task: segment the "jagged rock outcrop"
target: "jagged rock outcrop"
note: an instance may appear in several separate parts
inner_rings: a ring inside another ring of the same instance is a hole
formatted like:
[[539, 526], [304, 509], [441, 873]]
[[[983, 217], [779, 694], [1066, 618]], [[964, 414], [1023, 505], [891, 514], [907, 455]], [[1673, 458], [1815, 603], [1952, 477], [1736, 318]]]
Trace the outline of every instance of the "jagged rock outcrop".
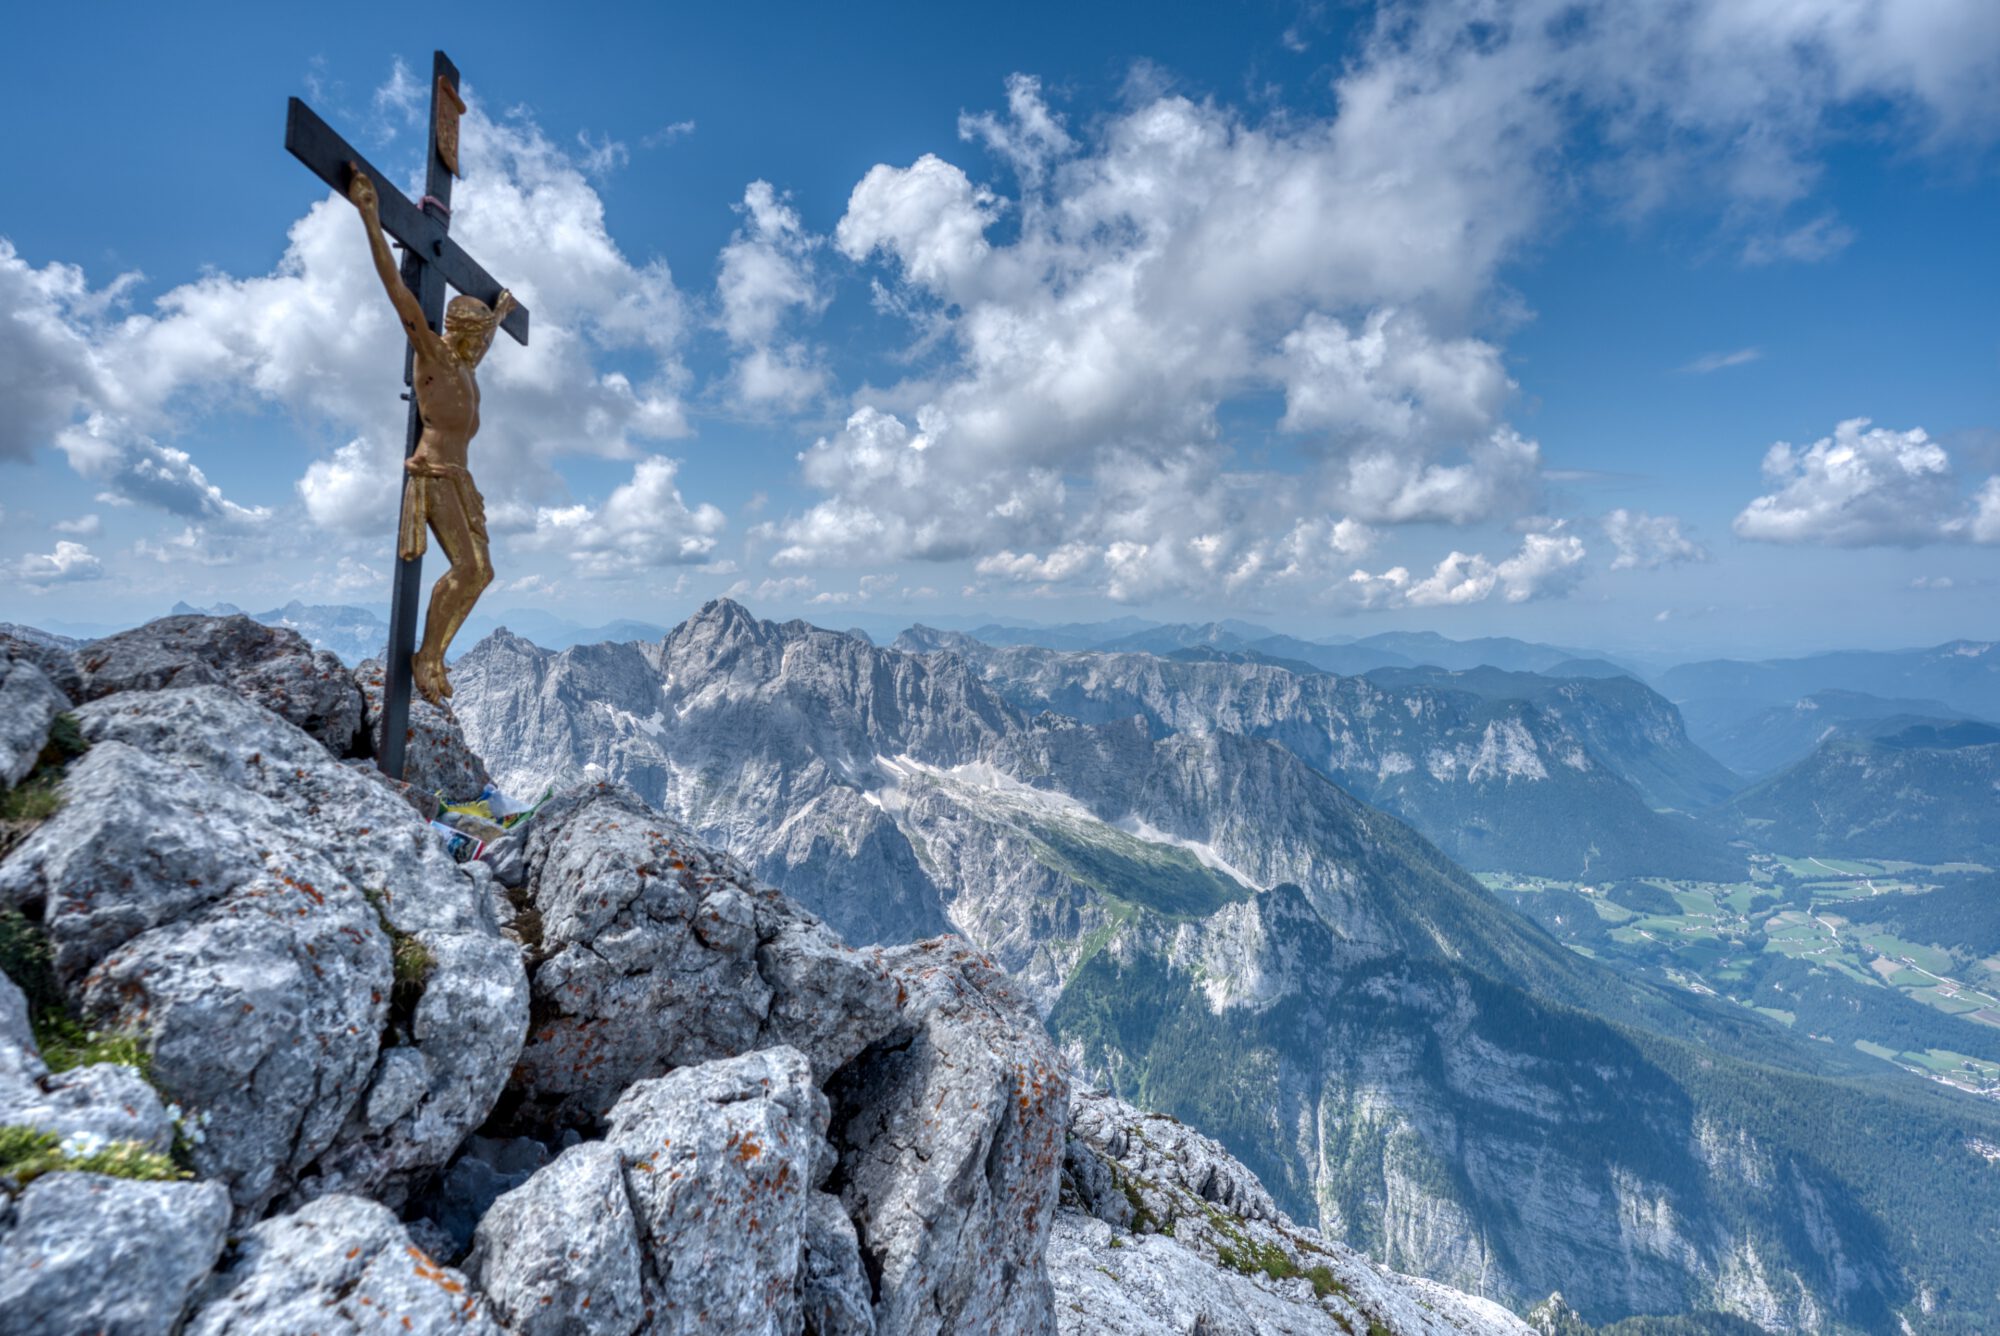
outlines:
[[607, 1116], [606, 1140], [575, 1147], [497, 1203], [482, 1222], [468, 1270], [480, 1281], [501, 1320], [520, 1332], [552, 1331], [697, 1333], [801, 1330], [810, 1201], [834, 1161], [825, 1137], [829, 1108], [802, 1053], [782, 1047], [683, 1068], [630, 1086]]
[[1052, 1298], [1043, 1260], [1056, 1201], [1068, 1088], [1050, 1043], [1027, 1006], [992, 963], [951, 938], [892, 951], [885, 958], [899, 982], [899, 1005], [910, 1023], [874, 1045], [832, 1081], [840, 1197], [856, 1223], [880, 1296], [876, 1312], [881, 1332], [927, 1336], [958, 1331], [1043, 1332], [1049, 1327]]
[[[783, 895], [617, 785], [587, 783], [546, 805], [505, 870], [452, 863], [418, 810], [331, 744], [302, 731], [249, 688], [295, 670], [258, 665], [229, 628], [182, 627], [171, 641], [218, 657], [132, 678], [75, 711], [88, 750], [61, 775], [61, 808], [0, 861], [0, 904], [49, 962], [36, 1002], [140, 1045], [147, 1069], [101, 1063], [52, 1074], [36, 1047], [28, 997], [0, 979], [0, 1124], [43, 1157], [15, 1180], [0, 1166], [0, 1334], [56, 1332], [714, 1332], [828, 1336], [1052, 1333], [1060, 1323], [1050, 1266], [1066, 1147], [1073, 1149], [1068, 1084], [1053, 1042], [996, 962], [956, 938], [857, 953]], [[75, 1171], [81, 1153], [50, 1141], [134, 1142], [121, 1178]], [[1223, 1282], [1207, 1258], [1193, 1252], [1162, 1285], [1196, 1294]], [[139, 663], [172, 659], [140, 639], [123, 652]], [[1223, 1195], [1237, 1203], [1262, 1198], [1247, 1174]], [[275, 661], [298, 657], [282, 639], [265, 643]], [[856, 713], [882, 727], [892, 701]], [[760, 631], [731, 652], [764, 654]]]
[[64, 806], [0, 866], [0, 902], [33, 910], [51, 941], [56, 973], [94, 1023], [146, 1035], [159, 1084], [213, 1119], [211, 1135], [193, 1158], [202, 1175], [225, 1182], [245, 1219], [281, 1198], [340, 1189], [394, 1196], [441, 1165], [497, 1098], [527, 1026], [527, 985], [516, 948], [501, 937], [492, 880], [453, 864], [402, 803], [290, 723], [220, 686], [123, 691], [80, 707], [77, 719], [92, 748], [67, 771]]
[[880, 963], [849, 948], [775, 890], [756, 885], [739, 862], [699, 845], [680, 824], [659, 816], [621, 786], [589, 785], [546, 803], [530, 830], [523, 905], [533, 973], [534, 1020], [514, 1078], [514, 1088], [532, 1115], [554, 1123], [586, 1123], [600, 1117], [631, 1083], [676, 1067], [778, 1044], [788, 1044], [806, 1054], [822, 1080], [897, 1023], [896, 983]]
[[1214, 1336], [1335, 1336], [1375, 1329], [1440, 1336], [1472, 1332], [1528, 1336], [1528, 1327], [1499, 1305], [1388, 1271], [1296, 1224], [1279, 1209], [1253, 1174], [1215, 1142], [1167, 1116], [1142, 1112], [1101, 1090], [1073, 1095], [1065, 1163], [1064, 1203], [1049, 1256], [1057, 1291], [1057, 1314], [1064, 1333], [1117, 1335], [1194, 1330]]
[[118, 693], [210, 684], [224, 686], [291, 722], [341, 756], [350, 752], [361, 726], [361, 692], [335, 654], [313, 650], [296, 632], [262, 625], [247, 617], [169, 616], [91, 643], [76, 655], [81, 677], [78, 700], [93, 700]]

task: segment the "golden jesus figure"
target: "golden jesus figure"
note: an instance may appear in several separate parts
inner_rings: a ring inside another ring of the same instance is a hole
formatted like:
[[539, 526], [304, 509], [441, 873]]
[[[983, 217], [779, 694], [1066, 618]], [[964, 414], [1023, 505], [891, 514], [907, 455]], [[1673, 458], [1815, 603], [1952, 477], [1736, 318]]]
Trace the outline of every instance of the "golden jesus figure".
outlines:
[[443, 335], [431, 331], [416, 297], [403, 282], [380, 223], [376, 187], [364, 173], [354, 170], [347, 195], [363, 219], [377, 270], [414, 349], [414, 394], [423, 429], [418, 444], [407, 461], [398, 556], [408, 561], [425, 552], [427, 530], [435, 535], [450, 564], [432, 591], [421, 645], [412, 658], [414, 684], [435, 705], [453, 693], [445, 671], [445, 651], [493, 576], [483, 500], [468, 471], [468, 447], [479, 426], [480, 395], [474, 372], [493, 341], [495, 331], [515, 305], [512, 295], [503, 289], [494, 308], [467, 294], [454, 297], [446, 306]]

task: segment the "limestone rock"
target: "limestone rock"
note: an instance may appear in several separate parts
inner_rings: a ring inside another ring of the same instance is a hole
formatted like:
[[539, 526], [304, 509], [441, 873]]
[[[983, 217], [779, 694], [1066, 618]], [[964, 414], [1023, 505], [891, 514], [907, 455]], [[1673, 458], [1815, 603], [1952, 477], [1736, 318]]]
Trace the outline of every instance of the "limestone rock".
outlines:
[[[446, 803], [475, 800], [490, 780], [485, 762], [469, 746], [452, 706], [436, 706], [413, 690], [406, 734], [404, 780], [419, 796], [441, 795]], [[369, 755], [381, 755], [385, 671], [381, 660], [370, 659], [357, 666], [352, 677], [363, 696]]]
[[359, 691], [336, 655], [314, 650], [293, 630], [265, 626], [245, 616], [212, 617], [183, 615], [166, 617], [92, 643], [77, 656], [82, 677], [80, 699], [93, 700], [117, 693], [211, 684], [225, 686], [305, 730], [336, 756], [348, 755], [360, 730], [362, 705]]
[[111, 1141], [136, 1142], [149, 1151], [164, 1153], [173, 1146], [175, 1128], [153, 1089], [135, 1069], [120, 1064], [99, 1063], [37, 1078], [12, 1077], [0, 1069], [0, 1126], [28, 1126], [64, 1137], [79, 1132]]
[[[492, 881], [453, 864], [426, 827], [387, 791], [339, 763], [309, 735], [223, 688], [210, 685], [105, 696], [77, 711], [92, 750], [68, 769], [64, 806], [0, 866], [0, 902], [41, 904], [59, 981], [93, 1023], [148, 1036], [156, 1081], [180, 1103], [213, 1119], [195, 1163], [203, 1176], [223, 1180], [246, 1219], [282, 1196], [345, 1189], [399, 1196], [410, 1180], [439, 1168], [497, 1098], [525, 1031], [527, 990], [516, 948], [500, 934]], [[406, 977], [399, 992], [391, 955], [403, 959]]]
[[[517, 1189], [500, 1198], [481, 1222], [468, 1268], [487, 1292], [499, 1319], [521, 1333], [684, 1333], [723, 1336], [799, 1333], [809, 1310], [837, 1317], [851, 1307], [860, 1270], [851, 1227], [842, 1232], [838, 1204], [813, 1189], [832, 1165], [825, 1137], [829, 1109], [803, 1053], [783, 1046], [687, 1067], [631, 1086], [606, 1117], [607, 1139], [571, 1148]], [[824, 1333], [867, 1330], [865, 1288], [857, 1322], [812, 1328]]]
[[608, 1140], [625, 1158], [628, 1186], [653, 1273], [654, 1330], [664, 1333], [786, 1333], [800, 1328], [798, 1285], [809, 1195], [832, 1165], [825, 1135], [829, 1110], [803, 1053], [783, 1047], [686, 1068], [631, 1087], [607, 1116]]
[[644, 1264], [620, 1151], [608, 1142], [590, 1142], [571, 1148], [521, 1186], [498, 1198], [479, 1223], [474, 1249], [464, 1268], [486, 1296], [493, 1315], [510, 1330], [525, 1336], [628, 1336], [645, 1320]]
[[68, 699], [31, 660], [0, 649], [0, 789], [18, 784], [34, 767], [48, 739], [49, 731], [57, 715], [69, 707]]
[[4, 973], [0, 973], [0, 1083], [36, 1079], [47, 1073], [34, 1040], [28, 1003], [23, 993]]
[[1044, 1258], [1057, 1202], [1069, 1091], [1052, 1044], [1030, 1009], [991, 962], [949, 937], [898, 949], [883, 957], [900, 985], [905, 1026], [866, 1051], [829, 1083], [840, 1194], [877, 1281], [876, 1325], [882, 1333], [1036, 1333], [1054, 1330], [1052, 1292]]
[[348, 1333], [407, 1332], [422, 1336], [503, 1336], [461, 1273], [437, 1263], [414, 1244], [405, 1229], [383, 1205], [365, 1199], [337, 1194], [320, 1198], [292, 1214], [276, 1217], [251, 1228], [236, 1246], [226, 1264], [206, 1286], [187, 1330], [188, 1336], [234, 1336], [238, 1333], [316, 1333], [326, 1336]]
[[1049, 1251], [1058, 1327], [1067, 1336], [1132, 1336], [1161, 1331], [1200, 1332], [1220, 1336], [1340, 1336], [1384, 1330], [1394, 1336], [1529, 1336], [1530, 1328], [1498, 1305], [1391, 1271], [1296, 1224], [1279, 1209], [1257, 1178], [1218, 1143], [1169, 1117], [1140, 1111], [1103, 1091], [1085, 1091], [1071, 1097], [1064, 1203]]
[[842, 945], [832, 934], [774, 890], [758, 886], [735, 860], [700, 846], [678, 823], [654, 813], [622, 786], [584, 786], [546, 802], [529, 830], [525, 898], [538, 925], [530, 949], [536, 1018], [514, 1079], [528, 1115], [581, 1125], [604, 1113], [630, 1083], [681, 1066], [782, 1043], [802, 1050], [823, 1078], [895, 1024], [895, 986], [879, 963]]
[[800, 1304], [807, 1331], [819, 1336], [871, 1336], [876, 1330], [870, 1284], [861, 1261], [857, 1231], [836, 1197], [817, 1191], [808, 1200], [800, 1280]]
[[141, 1182], [83, 1173], [57, 1172], [35, 1179], [18, 1198], [11, 1227], [0, 1232], [0, 1336], [51, 1336], [58, 1333], [112, 1332], [122, 1336], [167, 1336], [176, 1331], [190, 1297], [220, 1255], [229, 1216], [228, 1195], [215, 1183]]
[[76, 661], [76, 652], [85, 642], [13, 623], [0, 623], [0, 656], [31, 662], [71, 703], [80, 699], [82, 679]]

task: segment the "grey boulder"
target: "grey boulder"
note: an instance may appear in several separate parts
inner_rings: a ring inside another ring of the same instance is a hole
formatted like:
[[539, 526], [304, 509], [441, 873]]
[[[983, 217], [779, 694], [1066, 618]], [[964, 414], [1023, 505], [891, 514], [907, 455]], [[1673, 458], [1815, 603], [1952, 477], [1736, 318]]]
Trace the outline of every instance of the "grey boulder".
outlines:
[[31, 661], [72, 703], [81, 697], [81, 676], [76, 663], [76, 651], [84, 642], [13, 623], [0, 623], [0, 656]]
[[92, 643], [76, 655], [81, 674], [80, 700], [93, 700], [116, 693], [202, 685], [223, 685], [301, 728], [338, 756], [349, 754], [362, 727], [361, 694], [339, 659], [330, 652], [314, 650], [295, 630], [264, 625], [246, 616], [215, 617], [184, 615], [166, 617]]
[[418, 1246], [387, 1208], [373, 1201], [336, 1193], [319, 1199], [296, 1212], [259, 1223], [236, 1244], [226, 1265], [210, 1280], [186, 1329], [188, 1336], [246, 1336], [399, 1332], [425, 1336], [502, 1335], [461, 1273], [436, 1262]]
[[67, 1336], [71, 1333], [115, 1332], [116, 1336], [167, 1336], [177, 1330], [188, 1300], [221, 1254], [229, 1215], [228, 1195], [215, 1183], [141, 1182], [84, 1173], [56, 1172], [33, 1180], [17, 1199], [12, 1226], [0, 1232], [0, 1336]]
[[50, 728], [58, 714], [70, 707], [68, 699], [31, 660], [0, 649], [0, 788], [16, 785], [32, 771], [48, 740]]
[[608, 1142], [590, 1142], [571, 1148], [520, 1187], [499, 1197], [481, 1220], [465, 1269], [487, 1298], [492, 1314], [509, 1329], [526, 1336], [630, 1336], [646, 1317], [644, 1261], [620, 1151]]

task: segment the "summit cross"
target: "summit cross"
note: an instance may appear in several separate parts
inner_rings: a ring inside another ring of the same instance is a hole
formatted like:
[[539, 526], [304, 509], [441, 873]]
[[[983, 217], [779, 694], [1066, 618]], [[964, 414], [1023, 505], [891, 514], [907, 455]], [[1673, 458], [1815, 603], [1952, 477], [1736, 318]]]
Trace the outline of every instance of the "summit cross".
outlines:
[[[405, 451], [407, 478], [403, 487], [387, 649], [379, 767], [392, 778], [402, 779], [408, 733], [425, 527], [436, 530], [453, 568], [435, 594], [425, 653], [436, 652], [435, 677], [424, 682], [425, 694], [435, 700], [450, 691], [444, 680], [443, 650], [484, 583], [457, 593], [458, 605], [439, 618], [439, 601], [462, 562], [461, 549], [476, 532], [476, 563], [489, 579], [482, 506], [461, 458], [454, 464], [411, 459], [427, 441], [422, 390], [435, 378], [428, 363], [423, 386], [416, 381], [421, 349], [442, 351], [461, 346], [445, 318], [446, 285], [491, 308], [491, 321], [521, 344], [528, 343], [529, 313], [448, 235], [452, 181], [458, 173], [458, 119], [466, 108], [458, 92], [459, 72], [443, 51], [436, 51], [434, 63], [425, 192], [420, 202], [411, 202], [299, 98], [289, 100], [285, 148], [334, 190], [363, 208], [386, 276], [389, 261], [375, 229], [395, 239], [402, 252], [398, 274], [427, 328], [415, 327], [415, 313], [406, 313], [405, 400], [409, 401]], [[456, 442], [460, 456], [477, 426], [477, 391], [470, 374], [484, 350], [483, 344], [469, 356], [460, 397], [470, 395], [470, 425]], [[392, 292], [401, 310], [408, 299]], [[427, 502], [443, 487], [444, 499]], [[440, 629], [443, 643], [431, 644]]]

